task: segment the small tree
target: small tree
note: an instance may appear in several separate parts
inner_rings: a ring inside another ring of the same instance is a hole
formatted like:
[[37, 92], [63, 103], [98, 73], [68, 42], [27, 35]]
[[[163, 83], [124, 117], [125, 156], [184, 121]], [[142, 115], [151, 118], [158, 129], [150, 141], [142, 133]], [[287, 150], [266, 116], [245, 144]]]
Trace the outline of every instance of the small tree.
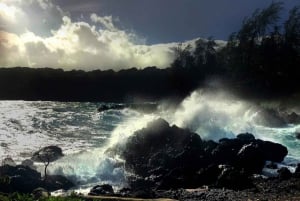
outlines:
[[33, 154], [32, 160], [36, 162], [40, 162], [44, 163], [44, 179], [46, 182], [47, 176], [47, 169], [50, 163], [64, 156], [62, 152], [62, 149], [56, 146], [48, 146], [41, 149]]

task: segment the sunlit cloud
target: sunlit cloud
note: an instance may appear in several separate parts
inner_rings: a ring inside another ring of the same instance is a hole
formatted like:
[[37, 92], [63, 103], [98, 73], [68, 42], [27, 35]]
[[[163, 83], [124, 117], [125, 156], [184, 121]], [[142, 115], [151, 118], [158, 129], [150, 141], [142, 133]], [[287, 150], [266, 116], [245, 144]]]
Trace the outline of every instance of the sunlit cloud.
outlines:
[[31, 0], [27, 1], [15, 0], [10, 1], [6, 0], [2, 0], [0, 4], [0, 66], [5, 67], [23, 66], [34, 67], [44, 67], [63, 68], [67, 70], [74, 69], [82, 69], [86, 70], [101, 69], [103, 70], [112, 68], [116, 70], [133, 67], [143, 68], [149, 66], [168, 67], [174, 57], [170, 48], [177, 43], [168, 44], [146, 45], [142, 43], [142, 39], [134, 33], [126, 30], [122, 30], [115, 26], [115, 22], [120, 20], [111, 16], [101, 16], [91, 12], [89, 22], [82, 19], [78, 21], [72, 21], [71, 16], [49, 0]]

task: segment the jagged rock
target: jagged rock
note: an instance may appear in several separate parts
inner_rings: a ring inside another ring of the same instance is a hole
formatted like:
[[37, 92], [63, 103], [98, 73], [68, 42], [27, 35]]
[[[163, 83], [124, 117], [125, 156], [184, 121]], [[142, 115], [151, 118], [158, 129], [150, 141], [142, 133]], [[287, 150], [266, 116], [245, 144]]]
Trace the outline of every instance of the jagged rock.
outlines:
[[65, 189], [65, 190], [69, 189], [75, 185], [66, 178], [62, 176], [54, 175], [49, 175], [46, 181], [41, 179], [41, 174], [35, 170], [34, 170], [27, 166], [20, 165], [14, 166], [16, 167], [6, 165], [0, 167], [0, 177], [8, 177], [9, 181], [4, 187], [0, 189], [1, 190], [5, 189], [5, 192], [13, 192], [30, 193], [35, 189], [41, 187], [43, 187], [47, 189], [52, 191], [61, 189]]
[[93, 187], [90, 191], [88, 195], [94, 195], [92, 196], [103, 195], [113, 195], [114, 193], [114, 191], [111, 185], [107, 184], [102, 184], [104, 185], [98, 185]]
[[240, 170], [233, 168], [235, 167], [227, 166], [221, 166], [222, 171], [217, 180], [216, 184], [220, 187], [224, 187], [229, 189], [240, 190], [248, 188], [252, 186], [252, 184], [247, 174], [246, 174]]
[[255, 138], [253, 134], [247, 133], [244, 133], [237, 135], [236, 138], [242, 141], [245, 141], [250, 142], [255, 140]]
[[133, 170], [140, 175], [144, 177], [150, 176], [152, 171], [159, 175], [158, 171], [160, 166], [164, 170], [169, 171], [175, 168], [198, 168], [200, 164], [200, 157], [204, 152], [202, 148], [202, 141], [199, 135], [177, 127], [176, 126], [170, 127], [168, 123], [161, 119], [155, 121], [148, 124], [148, 127], [137, 132], [127, 140], [126, 147], [121, 153], [126, 162], [126, 167]]
[[277, 169], [278, 167], [278, 165], [277, 164], [273, 162], [270, 162], [265, 165], [265, 166], [270, 169]]
[[300, 163], [298, 163], [296, 169], [295, 168], [295, 173], [300, 173]]
[[115, 104], [109, 103], [111, 104], [103, 104], [98, 107], [98, 112], [102, 112], [108, 110], [119, 110], [123, 109], [128, 108], [142, 112], [149, 113], [151, 113], [157, 110], [158, 104], [154, 103], [137, 103], [119, 104]]
[[258, 144], [257, 144], [254, 142], [252, 142], [252, 143], [244, 145], [239, 151], [237, 155], [238, 158], [236, 162], [237, 166], [239, 167], [248, 173], [260, 173], [265, 163], [265, 159], [264, 159], [262, 151]]
[[120, 189], [117, 194], [122, 196], [123, 197], [129, 197], [131, 195], [132, 191], [132, 189], [130, 188], [125, 187], [125, 188]]
[[73, 182], [72, 182], [68, 179], [65, 177], [61, 175], [49, 175], [48, 174], [47, 179], [45, 184], [47, 189], [51, 191], [59, 190], [60, 189], [67, 190], [75, 186]]
[[1, 176], [7, 176], [9, 177], [9, 181], [7, 189], [11, 189], [9, 190], [14, 191], [25, 193], [31, 193], [33, 189], [40, 187], [42, 184], [41, 178], [41, 174], [38, 172], [26, 166], [18, 165], [14, 167], [15, 166], [11, 166], [5, 165], [0, 167], [0, 172]]
[[257, 140], [256, 141], [260, 147], [262, 151], [263, 155], [265, 161], [282, 162], [287, 154], [288, 154], [288, 151], [286, 147], [278, 143], [271, 142], [267, 141]]
[[[238, 186], [234, 186], [234, 182], [238, 182], [239, 179], [245, 179], [245, 183], [240, 188], [247, 187], [250, 181], [246, 179], [252, 174], [261, 172], [266, 161], [281, 162], [287, 154], [287, 148], [279, 144], [271, 142], [255, 139], [253, 135], [248, 133], [240, 134], [234, 139], [221, 139], [218, 143], [211, 141], [202, 141], [198, 134], [174, 126], [170, 126], [164, 119], [158, 119], [148, 124], [146, 128], [136, 131], [132, 136], [128, 138], [125, 144], [121, 144], [115, 148], [114, 153], [120, 155], [126, 162], [125, 167], [127, 171], [134, 173], [135, 177], [129, 177], [129, 184], [134, 191], [138, 188], [154, 188], [161, 189], [184, 188], [194, 188], [204, 185], [217, 183], [220, 187], [223, 185], [232, 188], [239, 188]], [[220, 165], [229, 165], [232, 169], [221, 169], [217, 167]]]
[[296, 138], [300, 140], [300, 132], [296, 131], [295, 136]]
[[213, 160], [214, 161], [218, 164], [232, 164], [237, 159], [237, 155], [244, 143], [240, 140], [236, 139], [229, 139], [226, 138], [219, 140], [219, 144], [216, 147], [212, 152], [212, 156]]

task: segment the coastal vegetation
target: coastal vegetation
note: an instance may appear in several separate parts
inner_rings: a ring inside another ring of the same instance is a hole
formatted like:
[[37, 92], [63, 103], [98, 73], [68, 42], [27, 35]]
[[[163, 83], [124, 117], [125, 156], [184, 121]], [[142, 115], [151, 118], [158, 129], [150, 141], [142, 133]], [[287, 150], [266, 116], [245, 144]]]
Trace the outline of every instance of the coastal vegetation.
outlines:
[[[264, 9], [255, 11], [251, 16], [244, 19], [241, 29], [231, 35], [226, 43], [220, 45], [212, 38], [195, 40], [195, 44], [186, 45], [180, 44], [172, 49], [176, 56], [169, 68], [163, 69], [152, 67], [141, 69], [133, 68], [116, 72], [112, 70], [80, 71], [64, 71], [60, 69], [43, 68], [35, 69], [21, 67], [0, 69], [0, 100], [7, 100], [91, 101], [130, 102], [137, 100], [157, 101], [163, 99], [181, 100], [199, 87], [229, 87], [232, 92], [244, 97], [269, 99], [285, 97], [300, 93], [298, 81], [300, 76], [300, 6], [290, 10], [288, 18], [281, 24], [279, 18], [283, 3], [277, 2]], [[211, 140], [205, 141], [197, 134], [169, 123], [160, 118], [142, 129], [137, 131], [122, 144], [107, 150], [106, 154], [121, 156], [126, 162], [126, 170], [134, 175], [127, 180], [131, 188], [126, 196], [132, 197], [140, 195], [150, 198], [165, 196], [176, 199], [186, 200], [183, 196], [194, 196], [196, 201], [200, 195], [207, 198], [213, 193], [221, 195], [218, 189], [222, 189], [232, 197], [239, 191], [243, 192], [247, 198], [254, 196], [295, 196], [300, 196], [300, 165], [296, 166], [293, 173], [286, 167], [280, 168], [276, 163], [282, 162], [289, 152], [282, 144], [257, 139], [250, 133], [238, 133], [235, 139], [224, 138], [216, 142]], [[47, 192], [63, 188], [68, 191], [75, 185], [66, 178], [58, 175], [47, 175], [47, 168], [50, 163], [63, 156], [61, 148], [50, 146], [37, 152], [33, 160], [44, 163], [44, 179], [38, 171], [22, 165], [11, 166], [6, 164], [0, 167], [0, 201], [30, 201], [37, 200], [31, 192], [35, 189], [45, 187], [45, 197], [39, 197], [39, 201], [63, 201], [136, 200], [129, 198], [98, 197], [83, 197], [76, 194], [66, 197], [50, 197]], [[293, 112], [281, 118], [271, 111], [266, 115], [277, 116], [278, 123], [286, 124], [299, 121], [299, 115]], [[277, 177], [264, 180], [259, 177], [254, 177], [253, 174], [261, 174], [268, 160], [270, 169], [277, 171]], [[140, 104], [102, 106], [98, 109], [99, 113], [110, 109], [139, 108]], [[182, 188], [187, 189], [191, 188], [196, 189], [204, 186], [208, 187], [200, 192], [183, 192]], [[103, 185], [92, 188], [96, 193], [103, 189]], [[223, 85], [212, 85], [211, 81], [219, 80]], [[150, 111], [157, 106], [152, 103], [148, 105]], [[114, 197], [114, 193], [105, 195]]]
[[60, 69], [41, 68], [35, 69], [18, 67], [14, 68], [0, 68], [0, 100], [14, 100], [18, 99], [29, 100], [85, 101], [131, 102], [135, 99], [139, 99], [152, 101], [167, 98], [177, 98], [181, 99], [197, 88], [206, 86], [212, 80], [219, 80], [232, 91], [245, 96], [258, 98], [278, 98], [294, 94], [299, 92], [298, 78], [300, 77], [300, 5], [291, 9], [286, 20], [279, 18], [282, 8], [282, 3], [277, 2], [264, 9], [255, 11], [251, 16], [244, 19], [241, 29], [231, 35], [225, 44], [219, 46], [213, 38], [196, 40], [195, 44], [186, 45], [180, 44], [172, 49], [176, 56], [169, 68], [161, 69], [154, 67], [147, 67], [143, 69], [133, 68], [116, 72], [112, 70], [103, 71], [99, 70], [86, 72], [80, 70], [64, 71]]

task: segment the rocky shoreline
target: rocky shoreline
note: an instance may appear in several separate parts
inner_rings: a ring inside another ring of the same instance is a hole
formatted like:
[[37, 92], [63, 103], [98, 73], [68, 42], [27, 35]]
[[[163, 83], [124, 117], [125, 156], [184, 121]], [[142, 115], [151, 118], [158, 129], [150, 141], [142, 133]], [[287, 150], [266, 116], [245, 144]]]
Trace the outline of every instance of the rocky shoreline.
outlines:
[[[286, 147], [277, 143], [256, 139], [251, 133], [243, 133], [232, 139], [223, 138], [218, 142], [202, 140], [200, 136], [185, 129], [170, 125], [162, 118], [149, 123], [146, 128], [137, 131], [125, 141], [107, 150], [106, 154], [112, 157], [118, 155], [125, 161], [124, 168], [128, 174], [127, 179], [128, 187], [115, 192], [109, 184], [98, 185], [91, 189], [89, 196], [102, 196], [146, 198], [166, 198], [178, 200], [300, 200], [300, 164], [293, 173], [287, 168], [278, 168], [276, 164], [283, 161], [288, 152]], [[76, 186], [65, 177], [60, 175], [48, 175], [42, 178], [40, 173], [34, 170], [33, 163], [28, 160], [21, 165], [16, 165], [8, 159], [5, 164], [0, 167], [0, 193], [11, 193], [15, 192], [26, 193], [38, 192], [42, 194], [46, 192], [61, 189], [67, 190]], [[50, 146], [42, 149], [33, 154], [32, 160], [45, 163], [45, 173], [48, 164], [58, 158], [63, 157], [62, 150], [58, 147]], [[268, 160], [268, 167], [277, 171], [277, 177], [267, 178], [260, 176]]]

